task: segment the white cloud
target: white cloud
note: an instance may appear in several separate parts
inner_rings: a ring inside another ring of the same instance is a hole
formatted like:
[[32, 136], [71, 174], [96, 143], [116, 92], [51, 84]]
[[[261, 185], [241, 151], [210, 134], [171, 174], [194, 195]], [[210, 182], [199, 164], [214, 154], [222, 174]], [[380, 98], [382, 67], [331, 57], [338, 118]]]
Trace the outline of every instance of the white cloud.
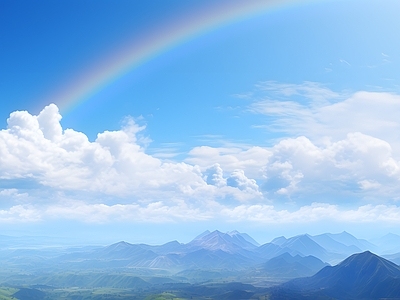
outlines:
[[[198, 163], [206, 176], [205, 180], [210, 184], [218, 186], [225, 186], [225, 179], [229, 185], [239, 188], [239, 174], [251, 174], [249, 181], [255, 184], [253, 189], [240, 189], [249, 195], [258, 191], [264, 193], [263, 198], [268, 197], [268, 201], [272, 199], [277, 195], [284, 195], [292, 198], [301, 195], [310, 198], [320, 195], [330, 195], [334, 192], [352, 195], [355, 201], [361, 198], [375, 198], [380, 201], [389, 201], [398, 199], [400, 174], [400, 161], [394, 156], [394, 152], [389, 142], [358, 132], [348, 134], [345, 138], [335, 142], [329, 141], [317, 145], [304, 136], [283, 139], [270, 148], [251, 148], [255, 158], [260, 159], [248, 160], [244, 159], [251, 149], [236, 149], [231, 150], [222, 148], [200, 147], [193, 149], [190, 153], [189, 161]], [[375, 189], [367, 188], [373, 181]], [[229, 179], [230, 173], [236, 175]], [[228, 170], [235, 167], [241, 167], [237, 169]]]
[[259, 188], [255, 180], [247, 178], [243, 170], [235, 169], [230, 175], [227, 179], [227, 182], [226, 180], [228, 186], [238, 188], [239, 190], [244, 191], [249, 194], [254, 194], [259, 196], [263, 195], [259, 192]]
[[42, 212], [31, 205], [17, 205], [11, 207], [7, 209], [0, 210], [0, 222], [3, 223], [19, 223], [36, 222], [41, 220], [41, 214]]
[[0, 223], [7, 224], [41, 222], [56, 220], [71, 220], [84, 223], [99, 224], [121, 223], [128, 224], [142, 223], [153, 224], [161, 223], [192, 222], [206, 221], [217, 219], [221, 222], [253, 222], [260, 225], [273, 224], [302, 226], [309, 224], [327, 223], [327, 222], [347, 224], [378, 224], [386, 226], [398, 226], [400, 222], [400, 209], [397, 205], [368, 204], [353, 208], [344, 208], [334, 204], [315, 202], [292, 210], [286, 209], [280, 209], [273, 205], [261, 204], [242, 204], [235, 206], [222, 205], [215, 202], [206, 203], [202, 206], [195, 207], [182, 200], [177, 200], [173, 205], [158, 201], [142, 205], [136, 203], [130, 204], [116, 204], [112, 205], [100, 203], [89, 204], [81, 201], [69, 201], [49, 205], [45, 207], [40, 207], [32, 205], [16, 205], [6, 209], [0, 210]]
[[325, 203], [313, 203], [293, 211], [283, 209], [279, 210], [271, 205], [240, 205], [233, 208], [227, 208], [222, 209], [221, 214], [233, 221], [251, 221], [269, 224], [296, 224], [301, 225], [309, 223], [326, 222], [364, 223], [370, 223], [383, 222], [387, 224], [400, 224], [400, 207], [393, 205], [372, 205], [370, 204], [361, 206], [354, 209], [344, 209], [336, 205]]
[[400, 164], [393, 156], [391, 147], [387, 142], [359, 133], [351, 133], [343, 140], [323, 146], [317, 146], [308, 139], [304, 137], [283, 140], [273, 147], [269, 163], [264, 167], [267, 185], [270, 191], [274, 191], [283, 194], [291, 194], [297, 192], [309, 193], [309, 197], [314, 194], [327, 193], [335, 186], [335, 182], [341, 182], [341, 191], [353, 193], [357, 197], [357, 185], [366, 191], [366, 182], [374, 182], [375, 187], [380, 186], [381, 197], [394, 197], [398, 198], [396, 194], [400, 191], [398, 187], [400, 176], [399, 170]]
[[25, 112], [16, 112], [11, 115], [8, 121], [8, 129], [0, 131], [0, 151], [2, 162], [0, 169], [1, 178], [19, 178], [28, 177], [33, 178], [42, 184], [53, 188], [92, 191], [118, 195], [134, 194], [138, 187], [142, 190], [148, 190], [154, 186], [167, 185], [172, 183], [196, 187], [203, 184], [201, 174], [195, 171], [195, 167], [183, 164], [164, 164], [158, 159], [146, 154], [137, 141], [136, 134], [144, 128], [131, 121], [120, 131], [106, 132], [99, 134], [95, 142], [90, 142], [84, 134], [68, 129], [63, 134], [59, 122], [60, 118], [56, 105], [49, 105], [37, 117]]
[[318, 83], [314, 82], [306, 81], [301, 84], [295, 84], [281, 83], [274, 81], [268, 81], [257, 84], [256, 86], [259, 90], [269, 92], [273, 95], [270, 96], [282, 100], [290, 98], [300, 98], [306, 101], [313, 106], [330, 103], [328, 102], [333, 99], [341, 98], [341, 95]]
[[[24, 111], [11, 113], [7, 129], [0, 131], [0, 179], [9, 180], [15, 180], [27, 178], [36, 183], [38, 188], [45, 186], [56, 191], [74, 191], [119, 198], [143, 200], [148, 199], [155, 201], [183, 197], [195, 198], [210, 197], [226, 198], [226, 196], [243, 198], [242, 194], [248, 193], [248, 190], [237, 187], [230, 189], [222, 189], [216, 185], [209, 186], [204, 178], [203, 169], [196, 165], [183, 162], [164, 161], [146, 153], [146, 149], [142, 145], [149, 140], [142, 137], [141, 132], [146, 128], [135, 123], [133, 119], [127, 119], [123, 128], [117, 131], [107, 131], [98, 134], [97, 139], [91, 143], [84, 134], [70, 129], [63, 130], [60, 124], [61, 117], [56, 106], [52, 104], [44, 108], [37, 117]], [[250, 149], [247, 162], [237, 161], [246, 165], [255, 164]], [[253, 197], [255, 193], [250, 193], [246, 198]]]
[[350, 66], [352, 65], [347, 61], [343, 59], [338, 60], [341, 61], [339, 62], [347, 65]]
[[208, 146], [194, 147], [188, 154], [188, 158], [184, 161], [188, 163], [200, 166], [202, 170], [206, 170], [212, 165], [218, 164], [225, 172], [232, 172], [237, 169], [244, 170], [249, 178], [259, 178], [263, 172], [262, 168], [268, 161], [271, 155], [271, 151], [268, 149], [256, 146], [246, 148], [232, 147], [229, 148], [225, 147], [220, 147], [216, 148]]
[[90, 223], [130, 222], [135, 223], [156, 223], [180, 221], [193, 221], [206, 220], [210, 218], [207, 211], [202, 211], [197, 208], [190, 207], [188, 204], [181, 200], [176, 200], [173, 204], [160, 201], [153, 202], [146, 205], [140, 205], [135, 203], [131, 204], [119, 204], [109, 205], [100, 203], [98, 204], [89, 204], [79, 201], [70, 201], [66, 203], [56, 205], [52, 205], [46, 208], [43, 212], [43, 218], [52, 219], [67, 219]]
[[365, 190], [376, 189], [380, 188], [382, 185], [379, 183], [373, 180], [362, 180], [358, 182], [361, 188], [361, 189]]
[[[326, 139], [337, 140], [345, 138], [350, 132], [360, 132], [386, 141], [397, 148], [399, 144], [400, 123], [398, 117], [400, 110], [400, 96], [388, 93], [366, 92], [358, 92], [351, 95], [339, 95], [323, 88], [316, 87], [315, 96], [310, 92], [302, 95], [302, 99], [293, 99], [285, 86], [275, 85], [273, 91], [269, 91], [272, 95], [267, 94], [262, 100], [255, 100], [249, 108], [252, 112], [265, 115], [274, 119], [264, 126], [269, 129], [283, 132], [293, 136], [303, 135], [318, 143]], [[290, 85], [292, 89], [310, 89], [310, 82], [300, 85]]]
[[9, 188], [11, 189], [4, 189], [0, 190], [0, 203], [29, 203], [32, 199], [29, 194], [25, 192], [21, 192], [17, 189], [13, 188]]
[[283, 139], [270, 149], [271, 154], [264, 168], [267, 179], [267, 187], [278, 193], [290, 195], [297, 191], [312, 188], [312, 181], [314, 186], [322, 189], [324, 184], [328, 187], [333, 187], [335, 182], [340, 183], [341, 188], [357, 191], [357, 187], [364, 192], [376, 193], [380, 192], [383, 198], [397, 199], [399, 178], [400, 124], [398, 117], [400, 113], [400, 96], [388, 93], [358, 92], [351, 95], [340, 95], [316, 83], [306, 82], [302, 84], [282, 84], [274, 82], [265, 82], [256, 87], [265, 94], [253, 102], [249, 108], [251, 112], [267, 115], [268, 124], [260, 127], [297, 137]]
[[37, 120], [39, 124], [39, 127], [43, 134], [45, 138], [52, 141], [56, 141], [62, 137], [62, 128], [60, 124], [61, 116], [56, 105], [52, 104], [44, 108], [37, 117]]
[[257, 184], [256, 180], [250, 179], [245, 175], [244, 171], [240, 169], [236, 169], [231, 172], [228, 176], [224, 177], [224, 172], [220, 165], [217, 163], [208, 168], [205, 172], [206, 176], [206, 183], [218, 187], [227, 187], [226, 191], [227, 190], [232, 187], [244, 192], [247, 195], [251, 195], [255, 197], [261, 197], [262, 195]]
[[3, 197], [9, 197], [13, 196], [18, 195], [18, 190], [16, 189], [4, 189], [0, 191], [0, 196]]
[[227, 181], [226, 178], [224, 178], [223, 170], [222, 169], [218, 163], [217, 163], [213, 165], [205, 171], [206, 176], [206, 180], [207, 184], [213, 185], [215, 186], [222, 187], [227, 185]]

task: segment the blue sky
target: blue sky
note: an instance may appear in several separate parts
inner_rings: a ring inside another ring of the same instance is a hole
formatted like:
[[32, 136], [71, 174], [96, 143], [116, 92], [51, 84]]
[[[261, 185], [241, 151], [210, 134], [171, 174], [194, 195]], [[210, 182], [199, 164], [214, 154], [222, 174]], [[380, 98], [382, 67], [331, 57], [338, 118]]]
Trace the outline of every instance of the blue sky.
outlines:
[[261, 243], [280, 235], [348, 231], [362, 237], [380, 236], [390, 232], [399, 233], [400, 212], [399, 201], [400, 162], [399, 123], [400, 103], [398, 16], [399, 3], [392, 1], [265, 1], [267, 9], [226, 20], [205, 30], [198, 30], [150, 56], [121, 75], [100, 85], [89, 95], [63, 100], [62, 95], [115, 58], [140, 47], [158, 33], [168, 38], [169, 28], [190, 26], [195, 17], [203, 16], [205, 26], [211, 11], [228, 11], [235, 5], [244, 5], [245, 1], [190, 1], [172, 0], [167, 2], [125, 1], [42, 1], [38, 3], [5, 0], [0, 3], [0, 97], [0, 221], [2, 234], [66, 236], [94, 242], [112, 242], [122, 239], [133, 242], [161, 243], [173, 239], [186, 242], [205, 229], [227, 231], [235, 229], [249, 233]]

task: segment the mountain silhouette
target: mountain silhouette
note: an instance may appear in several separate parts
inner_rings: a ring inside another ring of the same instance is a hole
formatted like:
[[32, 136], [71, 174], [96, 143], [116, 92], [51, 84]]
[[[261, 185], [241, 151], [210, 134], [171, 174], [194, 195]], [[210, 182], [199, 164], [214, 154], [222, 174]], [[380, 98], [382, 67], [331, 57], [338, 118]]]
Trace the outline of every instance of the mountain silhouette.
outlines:
[[[381, 237], [373, 239], [372, 242], [379, 247], [380, 253], [381, 254], [392, 254], [397, 252], [398, 253], [400, 249], [399, 250], [400, 240], [400, 236], [392, 233], [389, 233]], [[398, 257], [400, 257], [399, 254]]]
[[288, 289], [309, 294], [313, 292], [316, 294], [323, 294], [327, 296], [339, 299], [369, 299], [392, 298], [400, 298], [400, 267], [393, 263], [368, 251], [366, 251], [351, 256], [336, 266], [331, 267], [329, 266], [324, 268], [312, 277], [296, 279], [288, 282], [282, 286]]
[[363, 251], [376, 249], [376, 245], [373, 244], [367, 241], [362, 239], [358, 239], [349, 233], [345, 231], [343, 231], [343, 232], [335, 234], [329, 233], [325, 234], [327, 235], [338, 242], [348, 246], [355, 246]]
[[279, 246], [282, 248], [286, 248], [291, 250], [287, 252], [299, 254], [303, 256], [310, 256], [308, 255], [314, 256], [322, 260], [326, 260], [328, 258], [328, 254], [326, 250], [312, 239], [309, 235], [305, 234], [304, 235], [300, 235], [287, 239], [285, 237], [281, 237], [274, 239], [271, 243]]
[[354, 245], [356, 244], [360, 244], [359, 240], [355, 238], [355, 240], [353, 244], [349, 243], [344, 244], [346, 243], [339, 242], [340, 238], [335, 239], [335, 235], [329, 234], [319, 234], [321, 235], [311, 236], [309, 237], [316, 242], [325, 249], [330, 252], [334, 253], [343, 254], [347, 256], [352, 254], [361, 252], [366, 249], [361, 249]]
[[269, 260], [265, 263], [261, 264], [258, 271], [268, 275], [272, 277], [283, 278], [290, 278], [310, 276], [314, 274], [323, 268], [328, 265], [317, 258], [312, 256], [303, 257], [299, 255], [293, 256], [286, 252], [282, 254]]

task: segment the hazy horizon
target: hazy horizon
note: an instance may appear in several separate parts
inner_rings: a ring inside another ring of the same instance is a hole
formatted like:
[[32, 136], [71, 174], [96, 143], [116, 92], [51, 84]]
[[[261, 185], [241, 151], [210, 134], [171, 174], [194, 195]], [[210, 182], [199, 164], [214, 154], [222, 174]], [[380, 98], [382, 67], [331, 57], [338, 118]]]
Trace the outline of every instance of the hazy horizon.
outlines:
[[[282, 234], [279, 232], [265, 232], [265, 234], [257, 234], [241, 231], [234, 229], [225, 231], [213, 228], [215, 229], [206, 229], [200, 232], [196, 232], [192, 234], [187, 231], [183, 235], [181, 230], [178, 235], [182, 238], [178, 238], [173, 233], [166, 234], [166, 231], [163, 232], [163, 238], [161, 238], [157, 235], [148, 237], [144, 237], [141, 235], [115, 234], [115, 231], [107, 233], [102, 237], [97, 236], [95, 237], [84, 236], [86, 237], [68, 235], [62, 236], [54, 234], [43, 235], [33, 234], [25, 230], [23, 231], [3, 232], [0, 237], [8, 237], [17, 238], [21, 241], [28, 238], [33, 238], [36, 243], [32, 246], [46, 247], [61, 246], [59, 247], [72, 246], [106, 246], [122, 242], [126, 242], [132, 244], [144, 244], [158, 246], [174, 241], [176, 241], [182, 244], [186, 244], [192, 241], [197, 237], [207, 232], [213, 232], [217, 231], [223, 234], [226, 234], [235, 231], [239, 232], [241, 234], [247, 234], [252, 238], [260, 245], [271, 243], [275, 238], [284, 237], [288, 239], [304, 235], [317, 236], [327, 234], [340, 234], [345, 232], [355, 237], [355, 238], [365, 240], [374, 244], [374, 240], [377, 240], [385, 236], [394, 233], [390, 232], [378, 235], [372, 235], [369, 237], [361, 236], [345, 230], [341, 231], [324, 232], [320, 231], [313, 234], [306, 232], [291, 234], [292, 233]], [[17, 248], [24, 248], [28, 246], [25, 244], [15, 247]]]

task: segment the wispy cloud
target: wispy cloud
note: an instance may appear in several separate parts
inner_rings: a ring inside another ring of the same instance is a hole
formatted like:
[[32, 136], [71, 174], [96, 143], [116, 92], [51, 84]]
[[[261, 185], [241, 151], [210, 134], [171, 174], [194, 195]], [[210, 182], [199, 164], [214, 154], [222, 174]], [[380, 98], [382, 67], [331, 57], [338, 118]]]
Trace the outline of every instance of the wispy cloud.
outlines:
[[381, 54], [382, 58], [382, 62], [385, 63], [391, 63], [390, 56], [382, 52]]
[[372, 205], [370, 204], [361, 206], [355, 209], [344, 209], [336, 205], [325, 203], [312, 203], [311, 205], [305, 206], [293, 211], [285, 210], [278, 210], [270, 205], [253, 205], [249, 206], [241, 205], [232, 209], [226, 208], [221, 212], [228, 216], [233, 220], [241, 221], [242, 220], [251, 220], [257, 222], [269, 224], [289, 224], [293, 223], [298, 225], [308, 223], [326, 222], [365, 223], [363, 224], [382, 222], [386, 224], [400, 224], [400, 207], [393, 205]]
[[266, 82], [257, 83], [256, 87], [259, 91], [263, 91], [271, 93], [271, 98], [277, 98], [280, 100], [286, 100], [298, 97], [312, 106], [317, 105], [322, 103], [326, 103], [331, 100], [337, 98], [341, 95], [333, 91], [325, 86], [315, 82], [306, 81], [300, 84], [282, 83], [274, 81], [266, 81]]
[[347, 61], [343, 59], [338, 60], [341, 61], [339, 62], [348, 65], [346, 66], [351, 66], [351, 64]]
[[149, 154], [150, 154], [155, 157], [161, 159], [172, 159], [180, 155], [182, 155], [186, 153], [182, 151], [182, 147], [185, 146], [181, 143], [163, 143], [157, 148], [151, 147], [153, 148], [149, 149]]
[[382, 52], [378, 58], [376, 60], [378, 61], [373, 64], [370, 64], [366, 66], [371, 69], [372, 69], [384, 66], [392, 63], [392, 62], [389, 55], [385, 53]]
[[[359, 132], [383, 139], [393, 144], [398, 144], [398, 137], [397, 133], [400, 128], [400, 123], [397, 116], [400, 112], [400, 96], [388, 93], [358, 92], [351, 95], [345, 94], [341, 95], [325, 88], [320, 88], [310, 91], [310, 84], [306, 82], [307, 93], [303, 93], [306, 99], [301, 98], [296, 101], [291, 100], [287, 95], [293, 95], [294, 91], [306, 89], [303, 84], [294, 87], [290, 85], [289, 91], [284, 85], [282, 91], [274, 89], [272, 94], [267, 94], [263, 99], [254, 101], [249, 107], [250, 112], [266, 115], [269, 119], [265, 125], [269, 128], [297, 136], [304, 135], [314, 140], [326, 138], [341, 139], [351, 132]], [[273, 99], [273, 95], [281, 93], [279, 97]]]

